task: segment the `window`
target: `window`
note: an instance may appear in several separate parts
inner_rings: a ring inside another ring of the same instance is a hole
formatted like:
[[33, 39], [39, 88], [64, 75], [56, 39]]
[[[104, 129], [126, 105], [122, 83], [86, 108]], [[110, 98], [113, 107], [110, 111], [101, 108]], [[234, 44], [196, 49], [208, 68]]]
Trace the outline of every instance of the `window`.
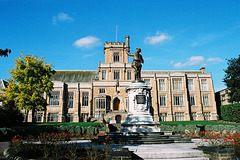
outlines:
[[74, 114], [73, 113], [69, 113], [67, 114], [68, 122], [73, 122], [73, 118]]
[[102, 80], [106, 80], [106, 71], [104, 69], [102, 72]]
[[160, 113], [161, 122], [162, 121], [166, 121], [167, 119], [167, 113]]
[[166, 95], [160, 95], [160, 106], [166, 106]]
[[127, 80], [131, 80], [132, 79], [131, 76], [131, 71], [127, 71]]
[[221, 100], [224, 101], [226, 100], [225, 95], [221, 95]]
[[196, 112], [192, 112], [192, 116], [193, 120], [196, 120], [197, 116], [197, 113]]
[[144, 82], [148, 85], [150, 85], [150, 79], [144, 79]]
[[159, 82], [159, 90], [161, 91], [165, 91], [166, 90], [165, 85], [165, 79], [160, 79]]
[[68, 95], [68, 103], [67, 107], [69, 108], [73, 108], [73, 92], [69, 92]]
[[183, 95], [174, 95], [174, 105], [183, 105]]
[[49, 98], [49, 105], [59, 105], [60, 103], [59, 104], [60, 100], [60, 97], [59, 99], [60, 92], [58, 91], [53, 91], [52, 93], [51, 91], [51, 96], [53, 96]]
[[114, 80], [119, 79], [120, 79], [120, 71], [114, 71]]
[[100, 99], [96, 99], [96, 109], [105, 109], [106, 103], [106, 99], [104, 98], [98, 98]]
[[188, 89], [189, 91], [193, 91], [194, 90], [193, 79], [189, 79], [187, 80], [188, 84]]
[[182, 90], [182, 79], [180, 78], [174, 78], [173, 81], [173, 90]]
[[106, 113], [104, 112], [95, 112], [94, 117], [97, 118], [102, 118], [102, 116]]
[[48, 113], [48, 122], [58, 122], [58, 113]]
[[203, 91], [207, 91], [208, 89], [207, 83], [207, 79], [202, 79], [201, 82], [202, 89]]
[[105, 93], [105, 88], [100, 88], [99, 91], [99, 93]]
[[117, 52], [113, 53], [113, 62], [119, 62], [119, 54], [120, 53]]
[[211, 115], [210, 112], [204, 112], [203, 114], [204, 116], [205, 121], [206, 120], [210, 120]]
[[210, 104], [209, 103], [209, 99], [208, 95], [203, 95], [203, 105], [205, 106], [209, 106]]
[[189, 99], [190, 103], [190, 106], [195, 105], [195, 96], [194, 95], [190, 95]]
[[38, 122], [42, 122], [43, 118], [43, 113], [36, 113], [36, 121]]
[[88, 106], [89, 94], [89, 92], [82, 92], [82, 106]]
[[184, 121], [184, 112], [176, 112], [175, 115], [175, 121]]

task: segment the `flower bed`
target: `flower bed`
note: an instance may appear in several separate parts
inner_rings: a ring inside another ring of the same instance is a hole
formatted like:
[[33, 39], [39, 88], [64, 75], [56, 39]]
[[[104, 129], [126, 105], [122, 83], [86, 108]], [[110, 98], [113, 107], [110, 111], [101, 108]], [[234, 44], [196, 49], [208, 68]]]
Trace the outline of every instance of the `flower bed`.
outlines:
[[234, 160], [235, 155], [238, 157], [240, 157], [240, 133], [236, 132], [227, 133], [219, 132], [202, 131], [198, 133], [194, 132], [193, 132], [188, 136], [201, 138], [201, 141], [198, 143], [196, 144], [200, 147], [198, 148], [202, 150], [207, 154], [211, 154], [212, 157], [209, 158], [216, 159], [221, 159], [220, 156], [224, 157], [229, 156], [227, 157], [231, 159], [231, 156]]
[[68, 143], [72, 138], [76, 139], [77, 138], [84, 139], [93, 138], [102, 134], [94, 134], [96, 135], [86, 134], [81, 135], [62, 132], [64, 133], [52, 133], [50, 134], [46, 133], [40, 134], [36, 139], [32, 136], [24, 137], [18, 135], [14, 136], [12, 140], [11, 145], [6, 154], [8, 159], [16, 159], [16, 157], [21, 157], [31, 159], [59, 159], [63, 160], [68, 159], [75, 160], [73, 159], [80, 160], [85, 159], [102, 160], [106, 159], [108, 155], [111, 150], [111, 142], [107, 138], [102, 148], [98, 148], [96, 145], [92, 144], [86, 147], [76, 147], [74, 144]]

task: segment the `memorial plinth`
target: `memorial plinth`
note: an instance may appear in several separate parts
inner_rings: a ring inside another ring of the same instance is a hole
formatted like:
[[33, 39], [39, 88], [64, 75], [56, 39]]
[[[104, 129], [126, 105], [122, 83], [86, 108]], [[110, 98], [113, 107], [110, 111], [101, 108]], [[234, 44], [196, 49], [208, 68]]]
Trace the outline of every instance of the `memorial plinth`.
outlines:
[[154, 121], [152, 115], [150, 114], [151, 100], [151, 87], [146, 84], [146, 83], [142, 81], [137, 81], [139, 82], [132, 82], [130, 86], [126, 88], [126, 92], [128, 93], [128, 115], [125, 121], [121, 124], [123, 128], [119, 131], [122, 132], [160, 132], [160, 128], [158, 127], [159, 123]]

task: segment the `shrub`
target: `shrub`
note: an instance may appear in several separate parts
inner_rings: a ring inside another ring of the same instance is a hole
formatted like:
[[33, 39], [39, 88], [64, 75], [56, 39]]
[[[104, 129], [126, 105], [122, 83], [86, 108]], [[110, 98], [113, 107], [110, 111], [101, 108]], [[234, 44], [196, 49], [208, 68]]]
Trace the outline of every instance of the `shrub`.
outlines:
[[7, 126], [19, 124], [23, 122], [23, 115], [19, 110], [15, 109], [10, 110], [6, 107], [0, 107], [0, 127], [7, 127]]
[[226, 105], [221, 106], [221, 118], [226, 121], [236, 122], [240, 122], [240, 103], [236, 103], [232, 104]]

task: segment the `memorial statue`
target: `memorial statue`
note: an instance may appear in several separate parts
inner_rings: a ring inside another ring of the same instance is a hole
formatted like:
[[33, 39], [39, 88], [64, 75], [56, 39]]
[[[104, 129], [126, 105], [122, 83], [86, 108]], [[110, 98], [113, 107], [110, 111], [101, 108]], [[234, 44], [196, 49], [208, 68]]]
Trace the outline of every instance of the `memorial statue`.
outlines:
[[141, 50], [140, 48], [137, 48], [136, 51], [137, 52], [132, 54], [127, 51], [127, 53], [129, 56], [133, 56], [133, 61], [131, 65], [132, 68], [134, 68], [135, 81], [141, 81], [141, 71], [142, 65], [140, 64], [145, 62], [144, 61], [142, 55], [140, 54]]

